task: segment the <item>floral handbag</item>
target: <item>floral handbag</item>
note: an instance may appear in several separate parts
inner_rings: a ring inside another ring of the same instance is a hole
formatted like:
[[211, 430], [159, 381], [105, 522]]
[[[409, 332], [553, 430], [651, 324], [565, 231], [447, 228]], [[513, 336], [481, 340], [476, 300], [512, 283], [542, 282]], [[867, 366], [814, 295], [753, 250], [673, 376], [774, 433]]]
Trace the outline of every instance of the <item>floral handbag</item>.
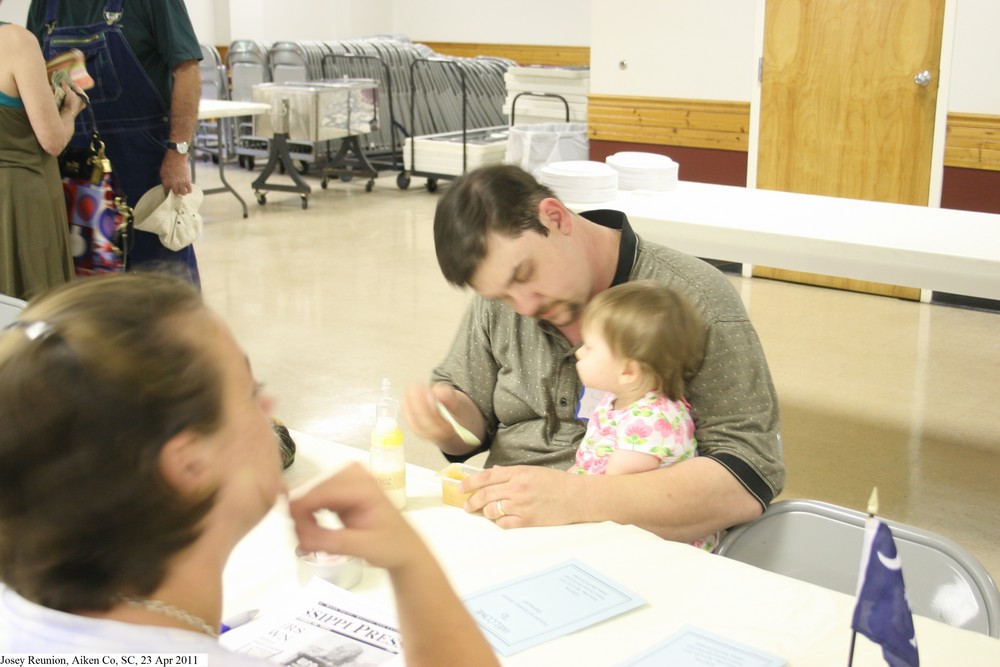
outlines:
[[110, 160], [105, 156], [105, 146], [96, 129], [96, 121], [89, 101], [86, 108], [89, 115], [91, 128], [90, 143], [85, 147], [67, 147], [59, 158], [70, 231], [70, 246], [77, 276], [118, 272], [124, 270], [132, 237], [133, 217], [123, 195], [117, 192]]

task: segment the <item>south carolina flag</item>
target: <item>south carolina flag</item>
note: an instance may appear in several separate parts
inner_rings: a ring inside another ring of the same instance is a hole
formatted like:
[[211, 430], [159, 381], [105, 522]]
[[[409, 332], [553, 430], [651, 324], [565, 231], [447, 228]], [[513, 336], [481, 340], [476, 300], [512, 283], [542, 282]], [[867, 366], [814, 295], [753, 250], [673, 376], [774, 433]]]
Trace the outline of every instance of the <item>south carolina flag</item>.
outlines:
[[884, 659], [892, 667], [918, 667], [919, 659], [912, 617], [906, 597], [900, 560], [889, 527], [873, 516], [867, 522], [858, 591], [858, 598], [851, 627], [882, 646]]

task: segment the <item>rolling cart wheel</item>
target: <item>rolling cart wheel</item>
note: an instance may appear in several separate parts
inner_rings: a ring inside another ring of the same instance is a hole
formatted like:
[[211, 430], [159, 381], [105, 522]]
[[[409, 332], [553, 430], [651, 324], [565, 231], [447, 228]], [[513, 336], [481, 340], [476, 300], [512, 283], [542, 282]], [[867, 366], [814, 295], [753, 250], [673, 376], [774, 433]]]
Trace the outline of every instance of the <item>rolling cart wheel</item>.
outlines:
[[219, 159], [218, 155], [211, 155], [211, 160], [213, 164], [218, 165], [219, 161]]
[[370, 180], [366, 183], [365, 190], [367, 192], [371, 192], [373, 188], [374, 184], [374, 180]]
[[240, 155], [242, 156], [238, 156], [238, 163], [239, 167], [244, 168], [246, 168], [246, 160], [245, 156]]
[[399, 189], [405, 190], [410, 186], [411, 180], [410, 176], [407, 172], [403, 171], [397, 177], [396, 182]]
[[328, 178], [324, 176], [324, 177], [321, 182], [321, 188], [325, 190], [326, 189], [328, 188]]
[[307, 209], [308, 204], [308, 200], [307, 196], [303, 195], [302, 197], [301, 206], [303, 210]]
[[428, 192], [433, 193], [437, 191], [438, 183], [437, 178], [428, 178], [426, 184], [426, 188]]
[[304, 175], [308, 173], [309, 169], [309, 165], [306, 161], [301, 160], [294, 162], [296, 170], [300, 175]]
[[266, 194], [262, 193], [258, 193], [257, 196], [257, 200], [258, 204], [262, 205], [266, 204]]
[[247, 156], [246, 161], [246, 168], [251, 171], [254, 170], [255, 164], [255, 158], [252, 156]]

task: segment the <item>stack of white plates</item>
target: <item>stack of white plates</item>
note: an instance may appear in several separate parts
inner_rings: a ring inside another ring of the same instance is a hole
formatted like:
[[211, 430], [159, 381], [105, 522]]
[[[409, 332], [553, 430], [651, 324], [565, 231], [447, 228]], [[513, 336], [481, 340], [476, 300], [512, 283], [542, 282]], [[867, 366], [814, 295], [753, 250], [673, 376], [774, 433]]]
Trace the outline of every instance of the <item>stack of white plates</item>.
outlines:
[[677, 163], [667, 156], [652, 153], [638, 152], [620, 152], [606, 158], [606, 162], [619, 173], [619, 189], [624, 190], [646, 190], [663, 191], [675, 188], [677, 183], [679, 167]]
[[562, 201], [578, 203], [591, 203], [612, 201], [617, 197], [619, 173], [607, 164], [593, 161], [560, 161], [544, 165], [536, 170], [535, 175], [539, 182], [550, 188]]

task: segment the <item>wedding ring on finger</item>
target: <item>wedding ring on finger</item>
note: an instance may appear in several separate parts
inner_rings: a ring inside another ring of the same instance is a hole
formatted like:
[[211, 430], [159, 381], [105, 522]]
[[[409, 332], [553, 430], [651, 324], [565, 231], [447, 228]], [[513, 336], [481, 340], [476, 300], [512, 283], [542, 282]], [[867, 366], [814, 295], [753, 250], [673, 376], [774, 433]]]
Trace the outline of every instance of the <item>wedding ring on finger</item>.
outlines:
[[507, 514], [503, 508], [502, 500], [498, 499], [496, 502], [497, 511], [499, 516], [498, 518], [506, 516]]

